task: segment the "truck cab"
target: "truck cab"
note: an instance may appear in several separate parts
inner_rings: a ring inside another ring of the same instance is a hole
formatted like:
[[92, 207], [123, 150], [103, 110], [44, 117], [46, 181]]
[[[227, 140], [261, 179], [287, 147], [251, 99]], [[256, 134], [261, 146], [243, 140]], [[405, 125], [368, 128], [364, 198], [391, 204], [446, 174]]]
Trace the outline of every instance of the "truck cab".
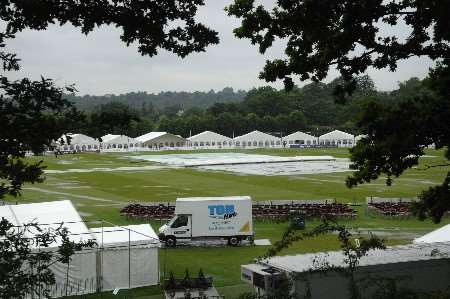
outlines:
[[171, 247], [176, 246], [177, 239], [190, 239], [192, 236], [192, 215], [176, 215], [166, 224], [165, 224], [159, 228], [159, 239], [165, 242], [166, 246]]

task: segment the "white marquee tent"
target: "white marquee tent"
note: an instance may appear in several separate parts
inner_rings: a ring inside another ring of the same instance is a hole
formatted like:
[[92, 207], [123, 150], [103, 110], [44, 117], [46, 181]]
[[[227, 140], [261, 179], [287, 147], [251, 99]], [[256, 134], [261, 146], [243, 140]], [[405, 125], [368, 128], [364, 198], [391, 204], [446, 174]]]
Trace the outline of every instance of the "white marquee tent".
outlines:
[[113, 290], [117, 288], [124, 289], [129, 288], [129, 283], [132, 288], [159, 284], [159, 273], [158, 250], [160, 243], [156, 234], [149, 224], [143, 224], [141, 225], [132, 225], [121, 227], [109, 227], [97, 228], [90, 230], [96, 239], [98, 244], [102, 249], [102, 259], [103, 263], [102, 268], [103, 285], [102, 290]]
[[184, 146], [187, 140], [181, 136], [172, 134], [167, 132], [150, 132], [135, 138], [137, 140], [145, 147], [157, 149], [156, 148], [172, 147], [170, 148]]
[[[57, 228], [63, 223], [70, 233], [69, 237], [71, 241], [77, 242], [91, 240], [96, 240], [97, 244], [94, 248], [84, 249], [73, 254], [67, 273], [67, 264], [59, 263], [52, 264], [51, 269], [55, 275], [56, 283], [51, 289], [51, 296], [56, 297], [67, 295], [75, 295], [91, 293], [101, 290], [111, 290], [117, 288], [132, 288], [150, 285], [155, 285], [159, 283], [158, 250], [160, 244], [156, 234], [150, 225], [133, 225], [122, 227], [111, 227], [97, 228], [92, 231], [88, 229], [73, 205], [69, 200], [60, 201], [0, 206], [0, 216], [5, 218], [19, 228], [25, 224], [32, 222], [39, 224], [41, 228]], [[60, 243], [58, 240], [45, 250], [56, 250]], [[26, 238], [32, 238], [37, 233], [32, 231], [26, 233]], [[44, 250], [38, 245], [34, 244], [33, 250]]]
[[450, 242], [450, 224], [448, 224], [444, 226], [420, 237], [415, 239], [413, 242], [416, 243], [435, 243], [446, 242]]
[[317, 137], [298, 131], [283, 137], [283, 141], [287, 142], [288, 145], [316, 145], [317, 143]]
[[137, 140], [133, 138], [129, 137], [125, 135], [120, 135], [108, 134], [101, 137], [102, 141], [102, 149], [105, 150], [113, 150], [111, 151], [120, 150], [137, 150], [140, 146], [140, 142]]
[[[56, 143], [58, 144], [58, 149], [62, 151], [95, 151], [99, 149], [100, 147], [100, 142], [91, 137], [88, 136], [83, 134], [74, 134], [68, 133], [67, 136], [71, 137], [70, 138], [70, 144], [68, 144], [67, 140], [66, 135], [63, 135], [60, 139], [58, 139]], [[64, 144], [60, 145], [60, 140], [63, 140]]]
[[205, 131], [203, 132], [195, 135], [188, 138], [187, 137], [188, 142], [188, 146], [195, 147], [227, 147], [232, 146], [233, 142], [232, 139], [226, 136], [210, 131]]
[[281, 139], [277, 137], [256, 130], [249, 133], [239, 136], [235, 137], [233, 140], [236, 147], [277, 147], [281, 146]]
[[339, 130], [335, 130], [324, 134], [319, 137], [319, 141], [320, 145], [332, 146], [345, 147], [352, 147], [354, 144], [354, 135]]
[[[60, 201], [26, 204], [0, 206], [0, 216], [5, 218], [19, 228], [24, 225], [32, 222], [39, 224], [42, 229], [52, 228], [55, 229], [63, 223], [63, 227], [66, 227], [70, 233], [70, 240], [76, 242], [85, 241], [94, 238], [69, 200]], [[91, 291], [86, 288], [92, 288], [91, 281], [96, 282], [96, 250], [90, 249], [86, 249], [78, 252], [72, 256], [72, 260], [69, 265], [69, 270], [67, 274], [67, 265], [58, 262], [52, 265], [51, 268], [55, 275], [56, 283], [52, 289], [52, 295], [55, 296], [65, 295], [65, 285], [73, 286], [68, 289], [68, 294], [76, 294]], [[51, 244], [46, 250], [56, 250], [60, 243], [58, 240]], [[25, 237], [32, 238], [38, 233], [31, 230], [25, 233]], [[33, 251], [44, 250], [38, 244], [33, 244]], [[68, 273], [68, 285], [65, 277]]]

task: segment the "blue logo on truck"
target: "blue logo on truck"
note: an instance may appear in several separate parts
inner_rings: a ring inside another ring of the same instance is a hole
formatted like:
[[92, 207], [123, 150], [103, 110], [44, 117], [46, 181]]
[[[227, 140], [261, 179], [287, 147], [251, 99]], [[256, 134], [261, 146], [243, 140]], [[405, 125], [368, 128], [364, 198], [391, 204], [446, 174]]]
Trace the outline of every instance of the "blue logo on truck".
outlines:
[[234, 205], [211, 205], [209, 206], [208, 207], [209, 211], [209, 215], [211, 218], [222, 219], [226, 220], [237, 216]]

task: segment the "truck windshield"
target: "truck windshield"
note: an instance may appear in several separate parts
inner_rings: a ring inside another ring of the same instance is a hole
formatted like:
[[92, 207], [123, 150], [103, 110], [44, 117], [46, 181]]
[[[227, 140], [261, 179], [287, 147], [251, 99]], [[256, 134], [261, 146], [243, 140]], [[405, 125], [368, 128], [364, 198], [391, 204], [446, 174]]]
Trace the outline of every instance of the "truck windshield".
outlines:
[[188, 216], [184, 215], [179, 215], [171, 225], [172, 228], [176, 228], [186, 226], [188, 225]]

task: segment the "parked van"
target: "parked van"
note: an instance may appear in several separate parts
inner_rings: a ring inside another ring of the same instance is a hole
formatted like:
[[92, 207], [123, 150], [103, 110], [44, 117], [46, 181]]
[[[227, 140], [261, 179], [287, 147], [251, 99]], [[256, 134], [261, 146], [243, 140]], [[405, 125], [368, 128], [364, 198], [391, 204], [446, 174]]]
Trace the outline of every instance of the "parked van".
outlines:
[[199, 238], [218, 238], [228, 240], [228, 244], [232, 246], [238, 246], [243, 239], [252, 240], [254, 235], [252, 221], [252, 204], [250, 196], [234, 196], [230, 197], [210, 197], [180, 198], [176, 200], [175, 215], [170, 221], [159, 229], [159, 237], [161, 241], [165, 242], [166, 246], [175, 247], [178, 240], [190, 241]]

